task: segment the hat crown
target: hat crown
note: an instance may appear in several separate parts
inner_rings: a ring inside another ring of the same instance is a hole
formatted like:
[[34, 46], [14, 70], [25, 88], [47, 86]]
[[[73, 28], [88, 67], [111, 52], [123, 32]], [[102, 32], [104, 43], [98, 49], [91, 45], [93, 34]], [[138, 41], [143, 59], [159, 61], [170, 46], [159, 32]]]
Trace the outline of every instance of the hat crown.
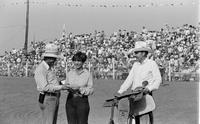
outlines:
[[45, 49], [45, 53], [44, 51], [43, 57], [53, 57], [57, 58], [58, 56], [58, 46], [52, 43], [48, 43], [50, 44], [46, 44]]
[[147, 43], [143, 41], [137, 41], [135, 44], [135, 49], [142, 48], [149, 48]]
[[50, 43], [52, 44], [47, 44], [45, 47], [45, 53], [54, 53], [58, 52], [58, 48], [57, 45]]
[[137, 41], [135, 44], [134, 50], [132, 51], [136, 52], [139, 51], [143, 51], [152, 52], [152, 51], [148, 44], [146, 43], [148, 42], [142, 41]]

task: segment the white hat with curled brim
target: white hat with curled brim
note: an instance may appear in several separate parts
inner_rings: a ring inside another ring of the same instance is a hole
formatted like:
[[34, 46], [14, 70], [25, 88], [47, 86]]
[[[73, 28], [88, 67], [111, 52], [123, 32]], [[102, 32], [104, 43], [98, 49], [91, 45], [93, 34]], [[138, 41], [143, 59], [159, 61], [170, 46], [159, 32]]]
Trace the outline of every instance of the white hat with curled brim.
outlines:
[[42, 57], [47, 57], [60, 58], [60, 57], [58, 53], [59, 53], [58, 50], [58, 46], [52, 43], [48, 43], [50, 44], [46, 44], [45, 48], [45, 52], [43, 53]]
[[148, 53], [152, 52], [152, 50], [145, 41], [137, 41], [135, 44], [135, 46], [132, 50], [133, 53], [140, 51], [147, 51]]

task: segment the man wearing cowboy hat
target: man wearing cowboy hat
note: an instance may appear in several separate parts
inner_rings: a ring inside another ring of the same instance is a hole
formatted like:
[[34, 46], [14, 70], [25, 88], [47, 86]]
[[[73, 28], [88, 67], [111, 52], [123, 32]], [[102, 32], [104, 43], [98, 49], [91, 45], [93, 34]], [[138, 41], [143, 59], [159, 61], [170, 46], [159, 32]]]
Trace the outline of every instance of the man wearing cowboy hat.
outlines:
[[58, 79], [57, 81], [56, 75], [53, 70], [54, 65], [58, 57], [59, 57], [58, 52], [58, 48], [55, 44], [49, 43], [51, 44], [47, 44], [45, 48], [45, 52], [42, 57], [43, 57], [43, 61], [38, 65], [35, 71], [35, 75], [34, 76], [37, 87], [37, 90], [40, 92], [39, 97], [39, 104], [40, 108], [42, 111], [42, 124], [56, 124], [59, 104], [60, 91], [62, 90], [66, 90], [67, 88], [68, 87], [64, 85], [60, 85]]
[[[130, 71], [128, 76], [120, 88], [115, 96], [120, 96], [124, 92], [130, 87], [131, 87], [131, 90], [135, 90], [137, 87], [141, 87], [142, 86], [142, 82], [147, 81], [148, 83], [144, 90], [144, 94], [151, 94], [148, 96], [152, 95], [152, 91], [156, 90], [159, 88], [161, 81], [161, 77], [160, 72], [158, 66], [155, 61], [148, 58], [148, 54], [152, 52], [145, 41], [139, 41], [135, 43], [135, 47], [133, 50], [134, 53], [138, 61], [135, 62], [132, 67], [131, 71]], [[135, 116], [135, 120], [136, 124], [153, 124], [153, 114], [151, 110], [150, 112], [146, 113], [145, 112], [141, 115], [139, 115]], [[139, 113], [141, 113], [140, 110]]]

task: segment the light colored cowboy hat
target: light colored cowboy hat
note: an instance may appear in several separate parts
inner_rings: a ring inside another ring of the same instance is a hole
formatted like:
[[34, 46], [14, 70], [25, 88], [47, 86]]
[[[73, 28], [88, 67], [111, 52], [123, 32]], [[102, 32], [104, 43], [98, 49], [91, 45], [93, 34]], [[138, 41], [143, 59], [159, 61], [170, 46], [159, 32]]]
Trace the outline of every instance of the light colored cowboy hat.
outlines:
[[48, 43], [48, 45], [47, 43], [45, 47], [45, 51], [42, 56], [43, 57], [47, 57], [60, 58], [58, 50], [58, 46], [52, 43]]
[[147, 42], [143, 41], [138, 41], [135, 43], [135, 47], [131, 50], [133, 53], [140, 51], [147, 51], [148, 53], [152, 52], [152, 49], [148, 46]]

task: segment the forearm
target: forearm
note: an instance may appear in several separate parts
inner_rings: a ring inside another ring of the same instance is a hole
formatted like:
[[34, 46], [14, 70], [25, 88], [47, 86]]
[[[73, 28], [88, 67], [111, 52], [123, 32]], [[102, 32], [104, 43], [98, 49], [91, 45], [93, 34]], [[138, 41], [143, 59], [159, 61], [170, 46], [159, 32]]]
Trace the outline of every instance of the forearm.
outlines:
[[57, 85], [51, 84], [47, 84], [43, 89], [43, 91], [49, 92], [53, 92], [60, 91], [62, 89], [62, 85]]
[[86, 95], [92, 95], [94, 91], [94, 88], [90, 86], [85, 86], [87, 87], [82, 87], [79, 89], [81, 94]]
[[130, 71], [128, 76], [124, 82], [121, 86], [119, 90], [118, 91], [119, 94], [121, 94], [128, 89], [131, 85], [133, 81], [134, 75], [134, 67], [136, 65], [132, 65], [134, 66], [131, 68], [131, 71]]
[[121, 86], [119, 90], [118, 91], [119, 94], [121, 94], [128, 89], [131, 85], [133, 81], [132, 77], [133, 79], [133, 75], [134, 74], [130, 73], [127, 78]]
[[93, 94], [94, 90], [93, 85], [93, 76], [91, 72], [90, 74], [88, 82], [88, 85], [86, 86], [86, 90], [88, 90], [88, 95], [89, 95]]

